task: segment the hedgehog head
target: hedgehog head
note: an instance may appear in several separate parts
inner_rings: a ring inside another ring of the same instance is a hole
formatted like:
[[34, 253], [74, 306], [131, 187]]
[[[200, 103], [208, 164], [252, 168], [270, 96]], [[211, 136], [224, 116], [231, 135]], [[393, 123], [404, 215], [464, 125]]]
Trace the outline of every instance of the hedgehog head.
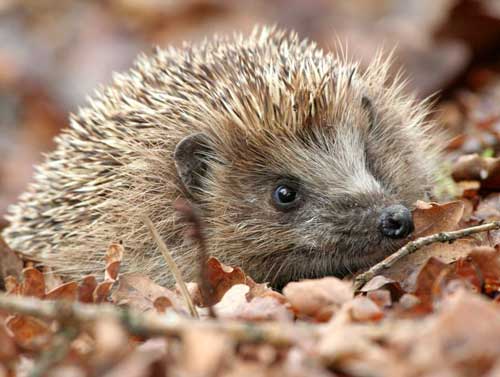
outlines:
[[253, 60], [235, 62], [240, 68], [233, 77], [229, 71], [222, 86], [214, 88], [211, 115], [208, 131], [187, 136], [177, 144], [174, 156], [178, 173], [187, 196], [202, 208], [211, 252], [229, 263], [242, 266], [255, 278], [279, 287], [291, 280], [332, 275], [342, 276], [373, 264], [399, 248], [413, 229], [410, 210], [413, 203], [427, 195], [432, 181], [434, 153], [430, 145], [425, 122], [426, 108], [403, 94], [399, 81], [386, 83], [388, 62], [379, 58], [362, 73], [357, 66], [328, 55], [320, 56], [312, 46], [298, 58], [284, 48], [262, 56], [259, 64], [252, 64]]

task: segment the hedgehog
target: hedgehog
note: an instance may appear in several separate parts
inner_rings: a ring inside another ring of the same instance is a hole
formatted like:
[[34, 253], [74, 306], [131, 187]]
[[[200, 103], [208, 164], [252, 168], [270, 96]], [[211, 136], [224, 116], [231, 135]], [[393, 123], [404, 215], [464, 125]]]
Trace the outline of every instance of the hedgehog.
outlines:
[[49, 266], [61, 275], [76, 278], [102, 269], [107, 244], [120, 241], [126, 250], [121, 272], [139, 272], [166, 286], [173, 283], [173, 277], [142, 219], [149, 217], [168, 247], [186, 280], [195, 279], [197, 262], [192, 243], [184, 238], [186, 224], [178, 221], [173, 203], [182, 197], [198, 209], [209, 254], [230, 265], [241, 267], [254, 279], [280, 288], [289, 281], [327, 276], [345, 276], [380, 261], [405, 243], [413, 228], [411, 209], [416, 200], [428, 197], [435, 180], [436, 155], [429, 118], [429, 104], [406, 93], [401, 75], [390, 79], [390, 59], [380, 52], [366, 68], [347, 58], [345, 53], [325, 52], [313, 42], [300, 39], [296, 33], [273, 27], [258, 27], [249, 35], [217, 36], [194, 45], [185, 43], [179, 48], [155, 49], [151, 56], [140, 55], [129, 72], [114, 75], [111, 85], [99, 89], [82, 109], [70, 117], [70, 127], [56, 137], [56, 147], [35, 170], [33, 182], [9, 210], [4, 237], [12, 247]]

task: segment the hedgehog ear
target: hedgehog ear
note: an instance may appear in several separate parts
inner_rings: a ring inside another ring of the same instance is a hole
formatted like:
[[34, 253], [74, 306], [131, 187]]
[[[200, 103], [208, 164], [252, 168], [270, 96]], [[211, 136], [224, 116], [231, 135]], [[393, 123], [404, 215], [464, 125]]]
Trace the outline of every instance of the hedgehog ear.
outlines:
[[177, 172], [185, 189], [191, 196], [195, 196], [196, 191], [201, 188], [201, 178], [206, 174], [207, 166], [207, 160], [208, 154], [211, 150], [208, 145], [207, 135], [200, 133], [196, 133], [183, 138], [177, 145], [174, 152], [174, 159]]

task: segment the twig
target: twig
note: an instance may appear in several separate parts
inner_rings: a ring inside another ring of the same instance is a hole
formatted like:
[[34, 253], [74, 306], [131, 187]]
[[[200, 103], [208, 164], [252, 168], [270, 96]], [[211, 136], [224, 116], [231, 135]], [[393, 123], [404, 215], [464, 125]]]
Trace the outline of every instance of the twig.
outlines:
[[166, 245], [161, 238], [156, 228], [150, 219], [146, 216], [142, 219], [150, 231], [152, 236], [154, 240], [158, 246], [164, 258], [178, 285], [185, 300], [187, 306], [192, 317], [199, 318], [199, 315], [193, 302], [186, 285], [182, 278], [182, 276], [178, 267], [170, 253]]
[[63, 360], [70, 350], [71, 342], [78, 336], [79, 332], [77, 328], [73, 326], [63, 326], [55, 335], [50, 348], [43, 351], [39, 358], [35, 362], [33, 367], [28, 377], [41, 377], [45, 375], [50, 368], [52, 366]]
[[198, 254], [198, 262], [199, 266], [198, 277], [200, 290], [203, 301], [208, 308], [208, 313], [211, 318], [217, 318], [216, 314], [212, 305], [213, 297], [213, 289], [209, 281], [207, 267], [208, 258], [209, 256], [206, 245], [205, 238], [202, 231], [203, 227], [199, 216], [195, 208], [190, 203], [183, 199], [178, 199], [173, 205], [182, 218], [188, 225], [186, 235], [197, 244]]
[[392, 254], [382, 261], [372, 267], [367, 271], [357, 276], [354, 281], [354, 287], [357, 292], [360, 288], [375, 276], [391, 266], [397, 261], [413, 253], [423, 247], [436, 242], [451, 242], [461, 238], [463, 238], [473, 234], [493, 230], [500, 229], [500, 221], [495, 221], [493, 222], [484, 224], [477, 226], [461, 229], [456, 231], [444, 232], [439, 233], [424, 237], [422, 237], [408, 243], [393, 254]]
[[116, 307], [110, 304], [86, 304], [78, 302], [69, 302], [41, 300], [33, 297], [17, 296], [0, 294], [0, 308], [8, 312], [29, 315], [50, 320], [68, 320], [77, 325], [81, 325], [107, 318], [119, 321], [130, 334], [149, 337], [156, 336], [170, 336], [179, 337], [189, 330], [205, 331], [210, 330], [231, 336], [237, 342], [264, 342], [279, 346], [288, 346], [294, 344], [300, 339], [315, 337], [319, 335], [314, 327], [307, 324], [293, 324], [276, 322], [260, 323], [252, 323], [233, 321], [196, 320], [173, 313], [162, 315], [152, 312], [141, 312], [131, 309]]

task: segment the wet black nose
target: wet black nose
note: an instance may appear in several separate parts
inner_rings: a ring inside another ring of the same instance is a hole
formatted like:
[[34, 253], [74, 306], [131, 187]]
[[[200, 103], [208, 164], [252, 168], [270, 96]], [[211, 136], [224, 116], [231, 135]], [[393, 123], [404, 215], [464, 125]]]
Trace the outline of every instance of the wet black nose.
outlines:
[[383, 210], [379, 220], [379, 229], [383, 235], [392, 238], [403, 238], [409, 235], [414, 229], [411, 212], [403, 205], [391, 205]]

